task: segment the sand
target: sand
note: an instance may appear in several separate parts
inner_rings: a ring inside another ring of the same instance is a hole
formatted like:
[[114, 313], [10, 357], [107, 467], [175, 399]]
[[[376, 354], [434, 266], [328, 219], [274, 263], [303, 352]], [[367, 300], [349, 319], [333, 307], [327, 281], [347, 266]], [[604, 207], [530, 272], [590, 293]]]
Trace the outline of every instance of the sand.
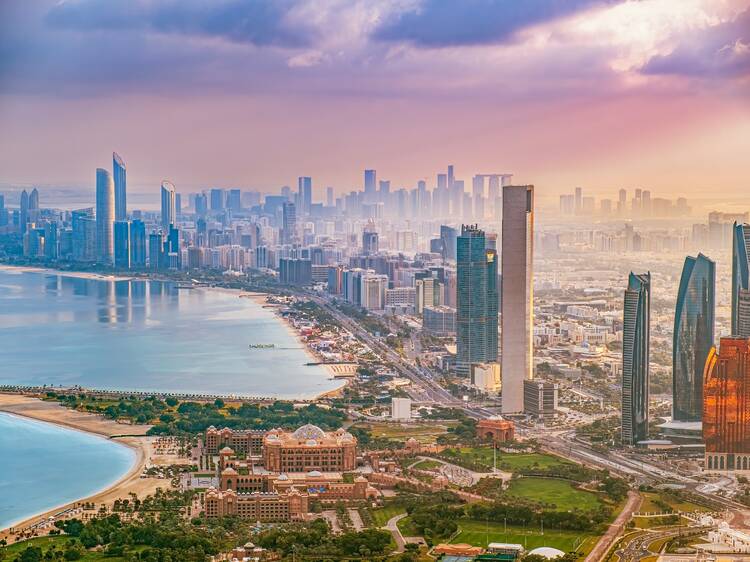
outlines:
[[92, 272], [85, 272], [67, 271], [48, 268], [29, 266], [15, 266], [0, 264], [0, 270], [22, 273], [27, 272], [46, 273], [75, 278], [108, 281], [122, 281], [136, 279], [136, 277], [127, 277], [103, 274]]
[[[141, 474], [146, 466], [162, 466], [187, 463], [189, 459], [179, 458], [175, 455], [157, 453], [154, 446], [158, 438], [144, 435], [151, 426], [122, 424], [104, 418], [100, 415], [74, 411], [52, 402], [45, 402], [31, 396], [0, 393], [0, 410], [17, 415], [103, 436], [129, 447], [136, 452], [136, 460], [133, 466], [119, 481], [95, 494], [38, 514], [14, 526], [14, 530], [18, 531], [40, 522], [79, 503], [88, 502], [111, 507], [115, 500], [127, 498], [133, 493], [142, 498], [155, 492], [157, 488], [170, 488], [170, 481], [158, 478], [141, 478]], [[0, 539], [15, 536], [6, 529], [0, 532]], [[40, 529], [38, 534], [45, 534], [50, 529]]]

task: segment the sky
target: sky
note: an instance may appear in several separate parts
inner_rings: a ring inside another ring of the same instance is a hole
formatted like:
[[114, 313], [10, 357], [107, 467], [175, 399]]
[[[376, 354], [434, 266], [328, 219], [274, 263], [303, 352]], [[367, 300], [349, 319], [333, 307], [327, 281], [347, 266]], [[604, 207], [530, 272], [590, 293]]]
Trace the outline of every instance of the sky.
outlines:
[[612, 194], [621, 187], [651, 188], [655, 195], [734, 196], [750, 193], [750, 0], [43, 0], [1, 0], [0, 5], [0, 184], [7, 186], [70, 186], [94, 189], [95, 167], [110, 167], [113, 149], [126, 160], [130, 191], [157, 192], [161, 179], [170, 179], [181, 192], [216, 186], [275, 190], [302, 175], [312, 175], [317, 199], [329, 184], [340, 194], [362, 186], [362, 170], [373, 167], [397, 189], [427, 178], [429, 187], [449, 163], [468, 184], [473, 173], [513, 173], [516, 182], [533, 183], [542, 194], [566, 192], [579, 185], [595, 193]]

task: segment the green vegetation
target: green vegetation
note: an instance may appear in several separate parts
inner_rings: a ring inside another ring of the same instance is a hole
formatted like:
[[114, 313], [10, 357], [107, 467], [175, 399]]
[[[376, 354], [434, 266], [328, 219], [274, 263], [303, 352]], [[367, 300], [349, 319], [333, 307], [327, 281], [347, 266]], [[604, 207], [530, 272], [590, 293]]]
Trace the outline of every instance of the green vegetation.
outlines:
[[482, 521], [463, 519], [458, 522], [459, 532], [450, 542], [455, 543], [464, 543], [484, 547], [491, 542], [500, 542], [521, 544], [528, 550], [542, 546], [557, 548], [565, 552], [576, 551], [594, 535], [580, 532], [559, 530], [545, 525], [543, 535], [541, 529], [541, 525], [532, 529], [517, 526], [505, 525], [503, 521]]
[[703, 512], [711, 510], [707, 506], [691, 501], [689, 494], [676, 490], [664, 490], [660, 491], [642, 491], [641, 493], [643, 500], [639, 511], [645, 513], [681, 511], [686, 511], [690, 512], [697, 511]]
[[375, 527], [384, 527], [390, 519], [406, 511], [405, 507], [398, 505], [388, 505], [381, 508], [374, 509], [370, 511]]
[[[570, 462], [552, 455], [541, 453], [506, 453], [497, 451], [497, 468], [511, 472], [528, 471], [544, 471], [550, 469], [557, 469], [567, 466], [577, 466]], [[478, 467], [484, 470], [491, 470], [493, 466], [494, 452], [492, 447], [463, 447], [455, 449], [446, 449], [441, 456], [453, 463], [469, 468]]]
[[588, 511], [596, 510], [602, 505], [597, 495], [591, 492], [576, 489], [570, 481], [552, 479], [529, 477], [512, 479], [507, 494], [511, 496], [515, 496], [534, 501], [550, 509], [561, 511], [571, 511], [575, 510]]
[[148, 432], [154, 435], [190, 435], [205, 431], [211, 425], [218, 427], [266, 429], [277, 427], [292, 429], [308, 423], [315, 424], [326, 430], [338, 429], [347, 416], [344, 411], [335, 408], [326, 409], [313, 404], [295, 410], [293, 403], [279, 401], [269, 404], [242, 402], [226, 404], [221, 400], [206, 402], [179, 401], [173, 397], [162, 400], [155, 396], [142, 398], [137, 396], [124, 397], [118, 400], [99, 397], [94, 394], [81, 393], [71, 394], [49, 391], [45, 399], [57, 401], [70, 408], [83, 411], [100, 413], [111, 419], [125, 419], [137, 423], [156, 424]]
[[443, 463], [436, 461], [427, 459], [421, 461], [412, 467], [415, 469], [433, 471], [437, 469], [443, 465]]

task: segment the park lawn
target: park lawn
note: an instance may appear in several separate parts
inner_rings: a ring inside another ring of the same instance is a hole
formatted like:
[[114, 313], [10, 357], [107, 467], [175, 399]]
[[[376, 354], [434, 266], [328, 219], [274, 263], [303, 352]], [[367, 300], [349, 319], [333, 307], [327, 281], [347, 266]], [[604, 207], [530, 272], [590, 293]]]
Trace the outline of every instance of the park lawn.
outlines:
[[424, 460], [411, 467], [415, 469], [425, 470], [429, 470], [429, 471], [438, 469], [443, 463], [438, 461], [430, 460]]
[[[497, 452], [497, 468], [507, 468], [513, 472], [520, 470], [537, 468], [542, 469], [552, 468], [573, 463], [552, 455], [541, 453], [503, 453]], [[493, 468], [493, 449], [489, 447], [465, 447], [458, 449], [451, 449], [444, 451], [445, 455], [456, 459], [458, 464], [463, 460]]]
[[391, 518], [406, 511], [404, 507], [397, 505], [391, 505], [380, 508], [374, 509], [371, 512], [374, 523], [376, 527], [384, 527]]
[[412, 437], [421, 443], [434, 443], [436, 438], [447, 433], [449, 427], [457, 425], [451, 422], [431, 423], [410, 423], [406, 424], [377, 422], [359, 422], [352, 427], [360, 427], [369, 430], [374, 437], [396, 440], [403, 442]]
[[641, 492], [643, 500], [639, 511], [644, 513], [655, 512], [662, 512], [663, 508], [657, 505], [656, 500], [661, 499], [671, 507], [674, 511], [686, 511], [691, 512], [695, 511], [704, 512], [711, 511], [708, 507], [688, 501], [679, 501], [674, 499], [667, 495], [661, 496], [660, 494], [652, 492]]
[[458, 520], [459, 532], [450, 542], [455, 543], [466, 543], [475, 546], [485, 547], [491, 542], [515, 543], [523, 545], [527, 550], [543, 546], [557, 548], [565, 552], [573, 551], [580, 547], [586, 547], [590, 550], [595, 543], [595, 535], [572, 531], [562, 531], [555, 529], [545, 529], [543, 535], [540, 529], [525, 529], [521, 527], [507, 525], [507, 532], [503, 522], [492, 521], [488, 522], [465, 519]]
[[597, 509], [602, 505], [598, 496], [594, 493], [582, 490], [576, 489], [571, 482], [565, 480], [531, 477], [524, 477], [512, 480], [507, 493], [513, 496], [521, 497], [538, 502], [554, 506], [559, 511], [570, 511], [574, 510], [589, 511]]
[[[58, 550], [63, 550], [71, 538], [67, 536], [45, 536], [14, 543], [5, 547], [5, 551], [0, 548], [0, 560], [11, 560], [30, 546], [36, 546], [41, 548], [43, 555], [49, 550], [56, 546]], [[116, 562], [126, 562], [126, 558], [120, 557], [108, 556], [101, 552], [86, 551], [79, 560], [82, 562], [99, 562], [103, 561]], [[2, 555], [6, 556], [3, 559]]]

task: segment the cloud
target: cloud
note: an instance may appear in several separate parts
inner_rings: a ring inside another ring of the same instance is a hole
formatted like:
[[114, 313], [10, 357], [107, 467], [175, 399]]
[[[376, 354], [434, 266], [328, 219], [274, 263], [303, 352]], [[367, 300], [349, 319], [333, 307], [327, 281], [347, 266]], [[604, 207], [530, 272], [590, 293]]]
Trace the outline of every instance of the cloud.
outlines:
[[229, 41], [259, 46], [308, 47], [312, 40], [309, 29], [289, 25], [286, 17], [298, 2], [293, 0], [67, 0], [56, 5], [47, 13], [45, 21], [54, 28], [78, 31], [117, 30], [139, 29], [155, 32], [221, 38]]
[[671, 53], [653, 57], [643, 66], [642, 73], [649, 74], [679, 75], [693, 77], [750, 77], [750, 7], [732, 19], [690, 34], [682, 38]]
[[406, 11], [395, 14], [374, 33], [375, 38], [385, 41], [405, 41], [421, 47], [434, 48], [438, 47], [495, 44], [507, 43], [513, 40], [517, 32], [527, 27], [555, 20], [598, 5], [612, 3], [612, 0], [464, 0], [457, 2], [450, 0], [425, 0]]

